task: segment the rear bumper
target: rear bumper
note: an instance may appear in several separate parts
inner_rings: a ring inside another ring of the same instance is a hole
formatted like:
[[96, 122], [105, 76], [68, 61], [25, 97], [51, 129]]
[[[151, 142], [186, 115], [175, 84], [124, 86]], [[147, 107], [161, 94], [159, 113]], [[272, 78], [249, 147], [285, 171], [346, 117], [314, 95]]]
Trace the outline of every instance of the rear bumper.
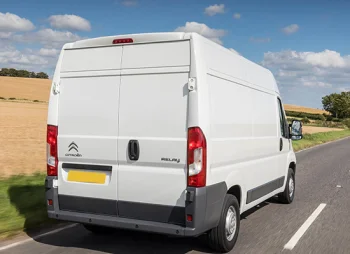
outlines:
[[169, 235], [188, 236], [195, 236], [201, 234], [200, 230], [193, 228], [189, 228], [178, 226], [173, 224], [154, 222], [150, 221], [146, 221], [117, 217], [113, 217], [105, 216], [64, 211], [54, 212], [56, 211], [48, 211], [48, 217], [51, 218], [65, 221], [76, 222], [84, 224], [89, 224], [109, 227], [140, 231], [157, 233]]
[[[139, 231], [159, 233], [161, 234], [183, 236], [197, 236], [202, 234], [218, 225], [225, 195], [227, 191], [226, 183], [220, 183], [202, 188], [187, 188], [186, 193], [186, 204], [183, 210], [183, 216], [185, 223], [182, 225], [177, 225], [172, 223], [168, 223], [143, 219], [135, 219], [135, 211], [130, 211], [131, 216], [128, 218], [124, 209], [124, 215], [122, 218], [117, 212], [114, 216], [110, 215], [96, 214], [77, 211], [63, 210], [59, 202], [58, 189], [53, 187], [53, 177], [47, 177], [46, 182], [46, 199], [53, 199], [53, 205], [47, 205], [48, 215], [49, 218], [65, 221], [76, 222], [84, 224], [88, 224]], [[187, 214], [192, 215], [193, 220], [191, 222], [185, 220]], [[157, 212], [160, 217], [168, 216], [168, 214], [159, 214], [159, 208]]]

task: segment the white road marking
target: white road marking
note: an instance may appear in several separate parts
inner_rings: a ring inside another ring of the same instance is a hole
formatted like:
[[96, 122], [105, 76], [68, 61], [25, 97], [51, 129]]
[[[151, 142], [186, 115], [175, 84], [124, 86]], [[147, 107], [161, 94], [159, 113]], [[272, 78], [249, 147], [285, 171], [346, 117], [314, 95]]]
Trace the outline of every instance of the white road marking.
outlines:
[[0, 251], [2, 251], [18, 246], [35, 240], [48, 235], [54, 234], [67, 229], [77, 226], [79, 224], [73, 224], [71, 225], [70, 225], [50, 231], [46, 233], [21, 241], [17, 242], [1, 247], [0, 246]]
[[298, 242], [303, 235], [315, 220], [325, 207], [327, 205], [323, 203], [321, 203], [316, 209], [304, 223], [299, 229], [293, 236], [290, 240], [284, 247], [284, 249], [292, 250]]

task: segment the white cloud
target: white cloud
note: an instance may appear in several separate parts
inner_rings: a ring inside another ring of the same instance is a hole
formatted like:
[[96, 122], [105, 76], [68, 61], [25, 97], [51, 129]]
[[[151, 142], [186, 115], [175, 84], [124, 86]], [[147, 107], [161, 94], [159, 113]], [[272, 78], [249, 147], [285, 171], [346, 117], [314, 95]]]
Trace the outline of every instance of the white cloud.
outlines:
[[135, 0], [125, 0], [121, 2], [121, 4], [127, 7], [130, 7], [135, 6], [139, 3]]
[[35, 27], [31, 21], [27, 19], [23, 18], [11, 13], [1, 13], [0, 11], [0, 31], [5, 32], [17, 32], [30, 31], [34, 29], [35, 29]]
[[55, 49], [41, 48], [39, 51], [39, 55], [43, 56], [54, 57], [58, 55], [59, 51], [60, 50]]
[[286, 34], [289, 35], [295, 33], [299, 30], [299, 26], [296, 24], [292, 24], [290, 25], [285, 27], [281, 30]]
[[282, 99], [287, 103], [315, 107], [322, 107], [321, 101], [322, 97], [331, 93], [343, 91], [349, 88], [350, 72], [350, 55], [342, 55], [338, 52], [326, 49], [320, 52], [300, 52], [291, 50], [287, 50], [276, 52], [266, 52], [261, 64], [271, 70], [274, 74], [282, 93]]
[[179, 32], [195, 32], [219, 44], [223, 44], [220, 38], [224, 36], [225, 36], [226, 32], [225, 30], [219, 29], [215, 29], [211, 28], [204, 24], [195, 22], [186, 22], [185, 26], [179, 27], [174, 31]]
[[230, 51], [239, 55], [241, 55], [239, 52], [232, 48], [229, 48]]
[[34, 53], [28, 53], [22, 52], [18, 50], [13, 47], [8, 47], [0, 50], [0, 64], [5, 67], [12, 67], [20, 65], [20, 66], [27, 65], [44, 65], [48, 64], [48, 60]]
[[350, 92], [350, 87], [340, 87], [336, 89], [338, 90], [336, 91], [341, 92]]
[[8, 39], [14, 34], [12, 32], [0, 32], [0, 39]]
[[209, 16], [213, 16], [217, 14], [223, 14], [225, 11], [225, 5], [223, 4], [217, 5], [219, 4], [214, 4], [216, 5], [212, 5], [206, 8], [205, 7], [205, 11], [204, 13]]
[[304, 56], [306, 62], [311, 64], [315, 66], [326, 67], [345, 67], [348, 59], [342, 57], [339, 52], [329, 50], [325, 50], [325, 51], [317, 53], [311, 52], [306, 52], [303, 54], [303, 58]]
[[262, 63], [264, 66], [273, 70], [277, 79], [282, 86], [299, 86], [328, 88], [333, 87], [343, 87], [349, 85], [350, 75], [350, 55], [342, 56], [338, 52], [325, 49], [323, 52], [300, 52], [288, 50], [277, 52], [268, 52], [264, 54], [264, 59]]
[[251, 42], [258, 43], [267, 43], [271, 41], [272, 40], [268, 37], [264, 38], [259, 38], [251, 37], [250, 40]]
[[89, 21], [79, 16], [65, 14], [67, 15], [54, 15], [50, 16], [48, 20], [49, 20], [50, 24], [53, 28], [59, 29], [63, 29], [79, 31], [89, 31], [91, 30], [91, 26]]
[[236, 19], [240, 19], [241, 18], [241, 14], [239, 13], [234, 13], [233, 18]]
[[57, 62], [58, 54], [55, 57], [53, 54], [54, 51], [49, 49], [43, 50], [34, 50], [29, 48], [21, 50], [19, 50], [12, 46], [7, 46], [0, 49], [0, 68], [9, 68], [24, 69], [29, 71], [40, 72], [42, 71], [47, 73], [52, 76]]
[[16, 41], [24, 43], [39, 43], [44, 45], [47, 47], [58, 48], [62, 47], [65, 43], [69, 42], [73, 42], [82, 39], [81, 37], [76, 34], [72, 33], [68, 31], [62, 32], [64, 31], [60, 31], [49, 29], [43, 29], [33, 33], [29, 33], [21, 35], [15, 35], [13, 39]]

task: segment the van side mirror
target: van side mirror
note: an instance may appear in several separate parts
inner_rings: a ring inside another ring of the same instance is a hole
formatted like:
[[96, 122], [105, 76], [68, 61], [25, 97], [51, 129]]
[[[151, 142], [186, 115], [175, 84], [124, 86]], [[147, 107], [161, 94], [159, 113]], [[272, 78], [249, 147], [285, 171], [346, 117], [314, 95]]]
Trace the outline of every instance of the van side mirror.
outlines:
[[302, 125], [301, 121], [295, 120], [294, 121], [293, 119], [292, 124], [290, 124], [291, 131], [290, 132], [290, 138], [293, 140], [299, 140], [303, 138], [302, 131]]

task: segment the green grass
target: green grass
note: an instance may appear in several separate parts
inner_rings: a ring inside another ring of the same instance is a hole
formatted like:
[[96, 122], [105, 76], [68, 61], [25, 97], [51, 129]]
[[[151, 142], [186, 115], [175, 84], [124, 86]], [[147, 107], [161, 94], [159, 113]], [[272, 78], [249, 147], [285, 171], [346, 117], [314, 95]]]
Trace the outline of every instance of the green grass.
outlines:
[[45, 200], [45, 189], [44, 185], [45, 175], [41, 174], [36, 174], [31, 176], [15, 176], [4, 179], [0, 179], [0, 238], [10, 237], [19, 233], [25, 231], [39, 227], [44, 224], [48, 225], [54, 223], [52, 220], [48, 219]]
[[304, 149], [320, 144], [340, 139], [350, 136], [350, 129], [345, 129], [347, 130], [339, 131], [333, 131], [321, 133], [308, 134], [304, 134], [303, 139], [297, 141], [293, 141], [293, 147], [294, 151], [298, 151]]

